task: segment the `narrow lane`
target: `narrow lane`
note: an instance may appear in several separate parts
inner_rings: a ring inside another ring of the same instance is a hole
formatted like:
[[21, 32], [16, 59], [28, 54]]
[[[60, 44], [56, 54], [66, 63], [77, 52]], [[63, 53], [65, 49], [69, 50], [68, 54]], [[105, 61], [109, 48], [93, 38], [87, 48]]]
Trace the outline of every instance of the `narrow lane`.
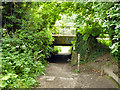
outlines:
[[40, 76], [38, 79], [39, 83], [40, 81], [39, 88], [116, 88], [116, 86], [114, 82], [106, 77], [106, 76], [103, 77], [99, 74], [101, 73], [96, 73], [94, 72], [90, 73], [84, 72], [78, 73], [74, 73], [74, 69], [67, 61], [69, 58], [69, 54], [57, 54], [59, 55], [55, 55], [54, 58], [55, 58], [54, 62], [48, 64], [46, 71], [46, 72], [45, 76]]

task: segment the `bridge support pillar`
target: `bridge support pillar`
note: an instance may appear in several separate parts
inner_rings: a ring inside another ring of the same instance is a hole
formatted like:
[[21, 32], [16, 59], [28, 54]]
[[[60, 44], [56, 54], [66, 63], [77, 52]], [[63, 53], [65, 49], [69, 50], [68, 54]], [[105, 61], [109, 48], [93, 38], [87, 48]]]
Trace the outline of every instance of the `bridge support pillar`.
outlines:
[[71, 60], [71, 65], [74, 65], [72, 66], [77, 65], [78, 53], [76, 51], [72, 51]]

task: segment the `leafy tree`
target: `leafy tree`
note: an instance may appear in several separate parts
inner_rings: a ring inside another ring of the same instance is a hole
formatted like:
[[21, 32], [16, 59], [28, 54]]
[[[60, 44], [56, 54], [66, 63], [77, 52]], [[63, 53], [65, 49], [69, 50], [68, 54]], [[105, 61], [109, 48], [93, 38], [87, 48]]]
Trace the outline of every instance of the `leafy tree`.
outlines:
[[76, 2], [75, 5], [75, 13], [79, 15], [77, 16], [76, 20], [76, 24], [78, 28], [76, 29], [78, 29], [78, 33], [82, 34], [83, 36], [83, 40], [87, 41], [91, 36], [95, 38], [93, 39], [96, 39], [96, 37], [101, 37], [101, 34], [104, 38], [104, 34], [108, 34], [109, 35], [112, 42], [112, 46], [113, 47], [109, 46], [111, 50], [112, 55], [114, 55], [116, 59], [116, 61], [118, 61], [120, 56], [119, 57], [120, 53], [119, 51], [120, 47], [119, 42], [120, 35], [119, 37], [120, 32], [119, 27], [120, 22], [119, 22], [120, 20], [119, 15], [120, 11], [119, 13], [119, 6], [120, 8], [119, 2], [113, 2], [115, 3], [107, 2], [100, 3], [94, 2]]
[[[2, 48], [2, 75], [1, 79], [2, 79], [1, 87], [10, 88], [19, 88], [30, 87], [34, 85], [37, 85], [38, 83], [36, 80], [36, 76], [43, 74], [44, 74], [44, 72], [46, 64], [45, 58], [50, 56], [51, 49], [50, 44], [52, 44], [53, 39], [51, 29], [52, 29], [52, 25], [54, 25], [56, 19], [53, 17], [55, 17], [54, 13], [50, 10], [45, 10], [48, 8], [49, 8], [51, 6], [53, 6], [55, 10], [55, 4], [51, 3], [45, 3], [37, 2], [39, 3], [29, 2], [25, 2], [21, 3], [17, 2], [13, 2], [9, 3], [3, 3], [3, 26], [4, 30], [3, 28]], [[51, 5], [48, 7], [47, 8], [47, 5]]]
[[119, 28], [120, 22], [120, 13], [119, 15], [120, 11], [119, 9], [120, 7], [119, 2], [116, 2], [112, 3], [108, 2], [106, 3], [102, 3], [94, 4], [94, 6], [93, 6], [96, 13], [95, 19], [96, 18], [98, 17], [99, 19], [97, 20], [101, 21], [102, 26], [104, 29], [104, 33], [110, 34], [109, 35], [112, 42], [112, 46], [109, 46], [112, 51], [111, 50], [112, 55], [114, 55], [117, 62], [119, 62], [120, 58], [119, 59], [120, 55], [120, 41], [119, 43], [120, 39], [120, 26]]

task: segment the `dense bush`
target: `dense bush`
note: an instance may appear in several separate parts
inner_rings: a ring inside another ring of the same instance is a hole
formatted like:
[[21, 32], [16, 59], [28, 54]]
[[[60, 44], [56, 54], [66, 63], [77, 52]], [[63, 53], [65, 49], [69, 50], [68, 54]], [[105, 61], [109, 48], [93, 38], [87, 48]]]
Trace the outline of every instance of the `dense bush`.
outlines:
[[[11, 88], [21, 88], [30, 87], [34, 85], [36, 85], [39, 83], [36, 81], [36, 77], [39, 75], [45, 74], [44, 73], [44, 72], [46, 64], [45, 58], [48, 57], [49, 57], [51, 50], [50, 44], [52, 44], [53, 38], [50, 30], [48, 26], [48, 24], [51, 22], [49, 21], [45, 21], [44, 11], [43, 13], [42, 10], [39, 10], [38, 12], [38, 8], [43, 4], [39, 3], [17, 3], [11, 2], [13, 3], [3, 3], [3, 13], [2, 11], [3, 17], [3, 29], [4, 27], [2, 34], [3, 35], [2, 42], [2, 74], [1, 78], [2, 82], [0, 85], [0, 87]], [[50, 18], [46, 16], [46, 20], [47, 18], [49, 20]], [[38, 14], [41, 12], [43, 14]]]
[[112, 46], [109, 46], [111, 50], [111, 54], [114, 56], [116, 61], [119, 62], [120, 62], [120, 13], [119, 15], [120, 11], [120, 2], [116, 2], [112, 3], [110, 2], [106, 2], [108, 3], [95, 3], [93, 7], [93, 8], [95, 11], [97, 15], [93, 17], [98, 18], [99, 18], [99, 19], [101, 22], [101, 24], [104, 29], [104, 33], [110, 34], [109, 35], [110, 39], [112, 42]]
[[[21, 88], [30, 87], [34, 85], [37, 85], [38, 83], [36, 79], [38, 75], [44, 74], [45, 67], [46, 65], [46, 60], [44, 60], [50, 56], [50, 52], [54, 50], [49, 46], [52, 44], [53, 38], [51, 34], [55, 32], [55, 28], [54, 25], [56, 21], [56, 20], [61, 19], [61, 16], [59, 16], [60, 12], [66, 13], [68, 12], [65, 12], [68, 8], [69, 5], [71, 5], [71, 2], [67, 3], [68, 2], [63, 3], [47, 2], [5, 2], [1, 4], [3, 5], [2, 12], [2, 24], [3, 29], [2, 36], [2, 76], [0, 76], [2, 83], [0, 83], [0, 87], [7, 88]], [[70, 6], [69, 9], [71, 9]]]
[[[79, 37], [77, 37], [78, 39], [75, 40], [77, 40], [80, 38], [83, 38], [81, 39], [82, 41], [79, 41], [80, 43], [83, 41], [84, 43], [84, 44], [82, 43], [82, 45], [86, 47], [85, 44], [86, 46], [85, 42], [90, 43], [88, 42], [91, 37], [93, 37], [95, 39], [98, 37], [105, 38], [105, 34], [107, 34], [109, 38], [110, 36], [110, 41], [112, 44], [113, 45], [109, 44], [108, 48], [109, 47], [111, 49], [111, 53], [115, 58], [115, 59], [118, 63], [120, 59], [120, 26], [119, 28], [120, 22], [120, 17], [119, 19], [120, 15], [119, 13], [120, 9], [119, 11], [120, 6], [119, 2], [112, 2], [114, 3], [108, 2], [99, 3], [95, 2], [76, 2], [75, 5], [75, 13], [78, 14], [76, 19], [77, 33], [79, 33], [83, 36]], [[93, 44], [93, 45], [98, 43], [97, 42]], [[84, 51], [87, 53], [87, 50]], [[91, 43], [93, 42], [91, 41], [90, 41]], [[75, 48], [78, 49], [78, 47]], [[76, 44], [77, 46], [77, 43]]]
[[76, 36], [77, 37], [76, 40], [75, 44], [76, 50], [74, 51], [78, 51], [76, 52], [80, 53], [81, 57], [81, 61], [83, 61], [80, 63], [91, 61], [89, 60], [93, 60], [102, 55], [105, 54], [105, 53], [110, 51], [109, 48], [108, 48], [104, 45], [100, 44], [102, 43], [97, 43], [96, 39], [94, 38], [96, 37], [90, 36], [87, 40], [83, 40], [83, 38], [84, 36], [78, 32]]
[[57, 54], [58, 53], [62, 51], [62, 48], [57, 46], [54, 46], [53, 53]]

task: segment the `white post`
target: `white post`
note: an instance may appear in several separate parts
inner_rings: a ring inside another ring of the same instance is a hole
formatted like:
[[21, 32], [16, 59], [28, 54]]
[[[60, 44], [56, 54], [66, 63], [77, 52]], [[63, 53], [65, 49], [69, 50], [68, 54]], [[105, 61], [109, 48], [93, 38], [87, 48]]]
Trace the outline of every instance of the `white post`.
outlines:
[[80, 54], [78, 54], [78, 63], [77, 68], [79, 73], [80, 60]]

